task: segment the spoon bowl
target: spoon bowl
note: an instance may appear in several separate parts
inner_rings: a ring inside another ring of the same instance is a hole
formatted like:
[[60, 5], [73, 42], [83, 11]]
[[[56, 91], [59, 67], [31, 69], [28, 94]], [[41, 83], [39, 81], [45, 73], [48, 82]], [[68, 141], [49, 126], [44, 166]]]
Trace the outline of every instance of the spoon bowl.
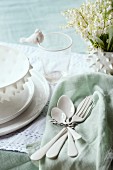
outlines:
[[60, 109], [56, 107], [54, 107], [51, 111], [51, 115], [52, 119], [56, 120], [57, 122], [65, 124], [66, 116], [64, 112]]
[[75, 111], [74, 105], [73, 104], [71, 100], [68, 96], [64, 95], [62, 95], [59, 99], [57, 105], [58, 108], [62, 110], [65, 114], [68, 120], [72, 117]]

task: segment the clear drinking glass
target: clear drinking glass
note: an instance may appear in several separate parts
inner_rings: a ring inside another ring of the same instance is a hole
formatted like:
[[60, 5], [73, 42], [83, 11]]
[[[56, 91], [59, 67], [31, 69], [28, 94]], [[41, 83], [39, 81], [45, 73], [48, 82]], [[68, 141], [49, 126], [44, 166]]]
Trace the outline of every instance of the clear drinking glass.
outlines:
[[40, 56], [42, 63], [44, 75], [47, 80], [50, 84], [54, 84], [58, 82], [58, 80], [67, 75], [69, 68], [70, 61], [71, 57], [71, 51], [72, 41], [71, 37], [66, 34], [58, 32], [52, 32], [45, 35], [44, 36], [44, 40], [43, 42], [39, 44]]

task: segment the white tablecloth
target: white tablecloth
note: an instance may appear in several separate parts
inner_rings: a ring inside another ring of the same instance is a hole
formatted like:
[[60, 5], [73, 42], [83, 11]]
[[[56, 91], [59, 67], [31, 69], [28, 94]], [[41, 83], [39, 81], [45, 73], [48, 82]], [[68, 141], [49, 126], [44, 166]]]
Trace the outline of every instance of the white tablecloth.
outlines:
[[[38, 118], [37, 118], [31, 123], [25, 127], [17, 131], [7, 135], [0, 137], [0, 149], [11, 150], [23, 152], [27, 152], [26, 145], [33, 143], [37, 141], [41, 140], [44, 131], [45, 125], [45, 120], [48, 107], [48, 102], [45, 107]], [[28, 57], [31, 63], [34, 67], [34, 69], [37, 69], [42, 75], [42, 69], [40, 60], [39, 56], [40, 56], [38, 49], [38, 47], [33, 47], [24, 45], [10, 44], [3, 43], [1, 42], [0, 44], [9, 46], [17, 49], [25, 53]], [[71, 61], [70, 66], [69, 75], [79, 74], [93, 71], [90, 67], [89, 69], [89, 65], [86, 60], [87, 56], [86, 54], [82, 54], [72, 53]]]

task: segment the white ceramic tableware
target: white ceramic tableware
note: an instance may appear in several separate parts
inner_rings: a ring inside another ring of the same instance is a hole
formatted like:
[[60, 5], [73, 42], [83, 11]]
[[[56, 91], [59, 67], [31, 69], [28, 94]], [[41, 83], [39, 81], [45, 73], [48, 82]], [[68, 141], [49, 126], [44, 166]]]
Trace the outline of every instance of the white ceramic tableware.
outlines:
[[71, 100], [68, 96], [64, 95], [62, 95], [59, 99], [57, 105], [57, 107], [61, 109], [66, 115], [67, 119], [68, 117], [67, 121], [69, 121], [69, 117], [70, 119], [73, 115], [75, 111], [75, 109], [73, 104]]
[[15, 118], [21, 114], [21, 113], [25, 111], [32, 101], [34, 93], [34, 82], [33, 84], [32, 80], [28, 80], [30, 81], [25, 84], [24, 85], [24, 90], [12, 97], [10, 101], [4, 101], [2, 104], [0, 101], [0, 124], [2, 124], [7, 122]]
[[54, 158], [57, 157], [60, 151], [66, 140], [68, 135], [67, 132], [57, 140], [51, 147], [47, 152], [46, 155], [46, 157], [50, 158]]
[[47, 152], [54, 143], [65, 133], [66, 129], [67, 128], [63, 128], [53, 139], [50, 140], [52, 141], [50, 141], [45, 145], [34, 153], [30, 156], [31, 160], [39, 160], [45, 156]]
[[28, 58], [21, 52], [17, 50], [10, 47], [0, 45], [0, 74], [1, 72], [0, 79], [0, 102], [3, 102], [5, 100], [10, 101], [10, 98], [16, 94], [16, 93], [21, 91], [22, 89], [23, 91], [23, 83], [24, 85], [27, 80], [28, 82], [28, 77], [30, 77], [31, 76], [29, 70], [30, 70], [30, 66]]
[[0, 125], [0, 136], [8, 134], [17, 130], [27, 125], [40, 115], [40, 114], [42, 110], [46, 104], [49, 98], [50, 93], [49, 88], [49, 86], [46, 80], [38, 71], [32, 70], [31, 75], [32, 73], [32, 77], [31, 77], [35, 87], [34, 95], [32, 101], [30, 105], [24, 112], [14, 119], [5, 123]]

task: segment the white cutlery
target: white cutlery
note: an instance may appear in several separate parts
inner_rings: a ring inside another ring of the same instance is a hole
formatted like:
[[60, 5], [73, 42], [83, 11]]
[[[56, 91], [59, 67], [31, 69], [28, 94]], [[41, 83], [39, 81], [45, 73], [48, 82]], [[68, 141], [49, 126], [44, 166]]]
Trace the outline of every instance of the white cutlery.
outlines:
[[74, 157], [78, 155], [78, 151], [76, 147], [75, 143], [71, 134], [69, 130], [68, 132], [68, 156], [73, 157]]
[[51, 146], [64, 134], [67, 130], [66, 128], [63, 128], [53, 139], [41, 148], [34, 153], [32, 154], [30, 158], [32, 159], [30, 160], [39, 160], [44, 157]]
[[74, 139], [75, 140], [82, 138], [81, 137], [81, 135], [76, 132], [76, 131], [69, 127], [67, 127]]
[[62, 147], [66, 140], [68, 135], [66, 131], [66, 134], [65, 134], [56, 141], [47, 152], [46, 155], [46, 157], [50, 158], [54, 158], [57, 157]]
[[67, 118], [66, 122], [69, 123], [69, 120], [73, 115], [75, 111], [75, 108], [71, 100], [68, 96], [64, 95], [62, 95], [59, 99], [57, 105], [58, 108], [62, 110], [65, 114]]
[[61, 123], [65, 124], [66, 116], [64, 112], [60, 109], [58, 107], [54, 107], [51, 111], [51, 115], [52, 119], [56, 121], [61, 124]]
[[92, 96], [87, 96], [79, 105], [77, 108], [77, 110], [72, 118], [71, 122], [70, 123], [76, 122], [74, 123], [81, 123], [86, 119], [93, 107], [93, 101]]
[[[34, 160], [39, 160], [45, 156], [45, 155], [49, 158], [53, 158], [57, 157], [68, 135], [68, 154], [70, 157], [74, 157], [78, 155], [78, 151], [76, 147], [75, 142], [76, 140], [81, 138], [81, 135], [79, 134], [73, 129], [76, 125], [77, 124], [82, 122], [86, 119], [90, 112], [93, 106], [93, 103], [92, 96], [88, 96], [81, 102], [77, 108], [77, 110], [75, 113], [75, 109], [73, 104], [71, 100], [68, 96], [64, 95], [60, 97], [57, 104], [57, 107], [54, 107], [51, 111], [51, 115], [52, 119], [51, 122], [56, 124], [65, 126], [53, 139], [44, 146], [37, 151], [33, 154], [31, 155], [31, 159]], [[71, 117], [71, 121], [70, 119]]]

